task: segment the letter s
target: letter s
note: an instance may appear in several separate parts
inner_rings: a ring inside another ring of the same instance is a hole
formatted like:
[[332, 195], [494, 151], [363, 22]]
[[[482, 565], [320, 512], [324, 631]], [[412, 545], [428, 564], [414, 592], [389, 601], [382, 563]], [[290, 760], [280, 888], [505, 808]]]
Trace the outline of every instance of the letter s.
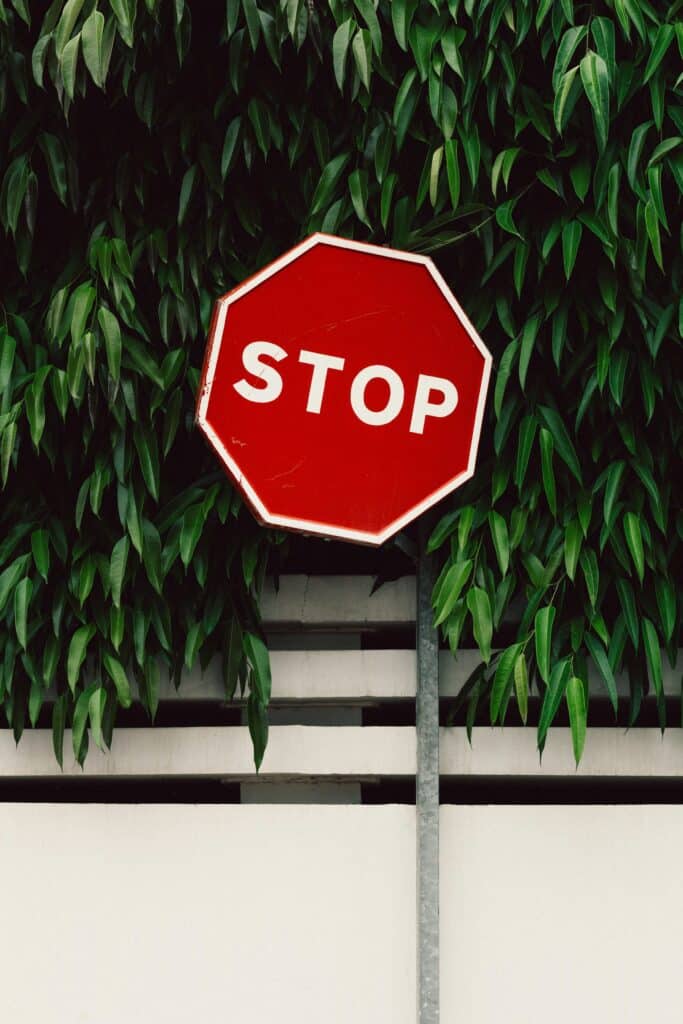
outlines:
[[234, 389], [246, 400], [256, 403], [269, 403], [275, 401], [281, 393], [283, 388], [282, 378], [275, 368], [261, 361], [261, 356], [268, 356], [278, 362], [286, 358], [288, 353], [277, 344], [266, 341], [255, 341], [245, 346], [242, 355], [244, 369], [262, 382], [264, 386], [256, 387], [243, 378], [233, 384]]

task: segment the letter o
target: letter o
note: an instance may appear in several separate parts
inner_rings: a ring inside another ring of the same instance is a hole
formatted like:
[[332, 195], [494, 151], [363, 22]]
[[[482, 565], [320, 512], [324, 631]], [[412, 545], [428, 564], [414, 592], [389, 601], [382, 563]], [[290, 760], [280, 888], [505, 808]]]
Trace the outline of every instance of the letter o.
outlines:
[[[355, 377], [352, 383], [350, 395], [351, 406], [356, 416], [363, 422], [369, 425], [378, 426], [384, 425], [394, 420], [401, 411], [404, 400], [404, 385], [399, 375], [389, 367], [381, 365], [370, 365], [361, 370]], [[388, 400], [384, 408], [377, 411], [369, 409], [365, 402], [365, 392], [368, 385], [374, 379], [384, 380], [389, 386], [389, 395]]]

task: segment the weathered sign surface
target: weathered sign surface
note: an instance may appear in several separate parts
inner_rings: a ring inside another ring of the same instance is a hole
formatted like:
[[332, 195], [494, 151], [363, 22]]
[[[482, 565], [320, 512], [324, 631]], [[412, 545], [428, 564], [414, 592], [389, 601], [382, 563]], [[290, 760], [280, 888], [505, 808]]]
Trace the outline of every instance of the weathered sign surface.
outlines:
[[311, 237], [216, 302], [197, 407], [198, 424], [262, 523], [374, 545], [382, 542], [473, 475], [492, 358], [430, 259], [419, 255], [319, 234]]

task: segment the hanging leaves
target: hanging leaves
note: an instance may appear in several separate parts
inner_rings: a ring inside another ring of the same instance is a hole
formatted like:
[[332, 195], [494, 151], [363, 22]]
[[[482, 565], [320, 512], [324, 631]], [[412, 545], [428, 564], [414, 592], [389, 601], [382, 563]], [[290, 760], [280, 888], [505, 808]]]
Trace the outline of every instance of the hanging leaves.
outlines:
[[[450, 647], [477, 643], [489, 667], [468, 696], [468, 728], [481, 705], [500, 723], [512, 694], [524, 721], [542, 696], [541, 748], [557, 709], [566, 701], [577, 758], [584, 744], [583, 662], [593, 663], [614, 705], [618, 673], [638, 669], [655, 692], [660, 678], [654, 634], [672, 658], [680, 646], [683, 523], [678, 488], [683, 403], [680, 334], [683, 317], [680, 239], [683, 131], [677, 80], [680, 42], [672, 14], [634, 0], [593, 11], [572, 3], [529, 5], [354, 0], [326, 5], [266, 0], [174, 7], [164, 18], [157, 3], [59, 1], [27, 18], [26, 4], [6, 4], [0, 19], [0, 119], [0, 238], [3, 292], [0, 343], [0, 649], [17, 649], [14, 717], [34, 721], [44, 697], [25, 666], [43, 665], [58, 691], [52, 717], [55, 754], [62, 760], [64, 728], [78, 721], [76, 758], [106, 740], [116, 705], [133, 698], [128, 680], [134, 665], [143, 704], [154, 715], [160, 664], [178, 678], [184, 660], [222, 658], [227, 693], [245, 696], [257, 763], [265, 751], [270, 683], [256, 607], [273, 537], [253, 524], [191, 426], [211, 302], [311, 231], [322, 230], [431, 254], [494, 354], [494, 380], [475, 477], [449, 502], [430, 542], [443, 562], [433, 609]], [[206, 60], [206, 38], [214, 39], [215, 59]]]

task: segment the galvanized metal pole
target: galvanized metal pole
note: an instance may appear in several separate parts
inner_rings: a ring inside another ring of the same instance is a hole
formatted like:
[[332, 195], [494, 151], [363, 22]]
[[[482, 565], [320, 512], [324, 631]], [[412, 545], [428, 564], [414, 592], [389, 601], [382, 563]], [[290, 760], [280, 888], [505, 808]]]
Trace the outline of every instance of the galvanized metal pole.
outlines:
[[431, 597], [434, 581], [433, 557], [427, 554], [427, 541], [430, 531], [430, 517], [424, 515], [420, 523], [417, 581], [417, 684], [416, 711], [417, 755], [416, 802], [417, 828], [417, 970], [418, 1024], [438, 1024], [439, 1018], [439, 738], [438, 635], [433, 626]]

